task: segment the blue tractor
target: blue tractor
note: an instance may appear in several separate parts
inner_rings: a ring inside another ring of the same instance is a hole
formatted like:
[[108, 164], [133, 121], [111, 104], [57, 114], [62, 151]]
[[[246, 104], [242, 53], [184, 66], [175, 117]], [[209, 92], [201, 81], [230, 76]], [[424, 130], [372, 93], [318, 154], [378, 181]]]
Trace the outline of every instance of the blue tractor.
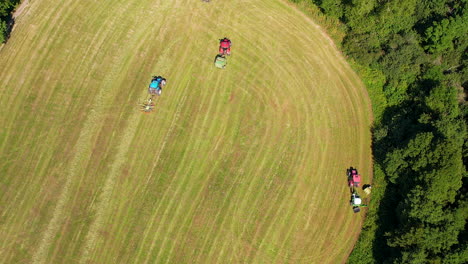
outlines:
[[147, 101], [147, 102], [141, 104], [141, 111], [148, 113], [152, 112], [154, 109], [154, 103], [153, 99], [154, 95], [161, 95], [162, 91], [162, 89], [165, 85], [166, 83], [166, 79], [160, 76], [153, 76], [151, 82], [149, 86], [148, 93], [149, 91], [150, 96]]
[[153, 76], [153, 77], [149, 86], [149, 94], [154, 95], [161, 95], [163, 86], [165, 86], [166, 82], [166, 79], [160, 76]]

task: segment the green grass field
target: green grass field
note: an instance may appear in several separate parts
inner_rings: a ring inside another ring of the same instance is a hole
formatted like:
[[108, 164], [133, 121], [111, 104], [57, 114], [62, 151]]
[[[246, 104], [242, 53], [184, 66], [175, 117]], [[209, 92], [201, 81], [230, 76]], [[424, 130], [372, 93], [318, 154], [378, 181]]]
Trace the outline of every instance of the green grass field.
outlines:
[[[309, 19], [286, 2], [277, 0], [213, 0], [209, 3], [185, 0], [34, 0], [25, 5], [9, 41], [0, 51], [0, 236], [0, 263], [339, 263], [345, 261], [359, 233], [363, 214], [354, 215], [348, 204], [349, 196], [345, 172], [348, 166], [358, 166], [366, 182], [371, 178], [370, 126], [371, 118], [370, 102], [364, 86], [323, 31]], [[142, 115], [137, 106], [147, 98], [147, 87], [152, 75], [163, 75], [168, 81], [162, 96], [157, 99], [155, 113]], [[218, 38], [229, 36], [233, 42], [232, 55], [225, 70], [216, 69], [212, 64], [218, 49]]]

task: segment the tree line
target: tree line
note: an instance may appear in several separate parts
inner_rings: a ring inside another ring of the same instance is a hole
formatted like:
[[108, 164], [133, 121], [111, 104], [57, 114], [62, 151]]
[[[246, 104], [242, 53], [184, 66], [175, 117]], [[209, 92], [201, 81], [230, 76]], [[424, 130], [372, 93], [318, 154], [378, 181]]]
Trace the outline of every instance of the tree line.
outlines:
[[468, 108], [466, 101], [468, 79], [467, 66], [468, 25], [467, 0], [290, 0], [297, 3], [307, 2], [318, 6], [325, 15], [338, 21], [345, 27], [345, 35], [340, 45], [344, 54], [358, 65], [371, 94], [379, 90], [382, 96], [373, 98], [373, 104], [378, 106], [373, 127], [374, 189], [371, 203], [376, 203], [369, 210], [360, 238], [349, 259], [348, 263], [468, 263], [468, 234], [467, 230], [468, 208], [467, 190], [468, 186], [467, 166], [468, 162], [467, 120]]
[[19, 4], [20, 0], [0, 0], [0, 43], [5, 43], [8, 37], [9, 33], [11, 29], [12, 13], [17, 4]]

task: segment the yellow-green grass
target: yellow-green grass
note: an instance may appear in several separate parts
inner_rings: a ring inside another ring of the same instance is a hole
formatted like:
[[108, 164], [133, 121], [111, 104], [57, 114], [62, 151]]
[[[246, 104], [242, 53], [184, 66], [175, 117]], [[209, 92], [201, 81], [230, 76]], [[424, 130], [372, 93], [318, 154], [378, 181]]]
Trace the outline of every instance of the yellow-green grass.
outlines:
[[[323, 31], [291, 5], [279, 0], [214, 0], [210, 2], [182, 0], [79, 0], [36, 0], [28, 3], [17, 20], [11, 39], [0, 51], [0, 255], [0, 263], [335, 263], [344, 262], [358, 235], [363, 215], [354, 215], [349, 206], [345, 171], [348, 166], [358, 166], [366, 182], [370, 180], [371, 168], [370, 137], [370, 104], [365, 88]], [[146, 115], [138, 111], [138, 104], [147, 98], [147, 86], [153, 74], [163, 75], [168, 81], [161, 97], [156, 99], [156, 112]], [[232, 38], [233, 46], [226, 70], [219, 70], [212, 64], [218, 48], [218, 39], [225, 36]]]

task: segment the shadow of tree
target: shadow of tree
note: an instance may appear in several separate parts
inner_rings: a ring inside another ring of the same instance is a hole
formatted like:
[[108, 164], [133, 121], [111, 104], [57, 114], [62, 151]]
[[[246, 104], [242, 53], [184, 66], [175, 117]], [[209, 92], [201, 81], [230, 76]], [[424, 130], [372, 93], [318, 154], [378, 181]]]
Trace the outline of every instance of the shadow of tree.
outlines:
[[[2, 36], [0, 36], [0, 40], [4, 40], [3, 41], [2, 43], [6, 43], [10, 37], [11, 35], [11, 33], [15, 24], [15, 20], [11, 15], [4, 21], [7, 21], [5, 29], [0, 27], [0, 34], [2, 34]], [[0, 22], [2, 22], [1, 20]]]
[[[433, 87], [439, 83], [429, 80], [419, 81], [419, 83], [408, 90], [409, 98], [399, 105], [387, 107], [379, 124], [372, 128], [372, 146], [375, 164], [376, 162], [384, 172], [387, 185], [377, 212], [377, 228], [372, 247], [373, 254], [378, 263], [392, 263], [399, 255], [400, 250], [388, 246], [388, 239], [390, 234], [400, 229], [402, 204], [409, 192], [415, 184], [419, 184], [417, 173], [410, 168], [404, 169], [400, 169], [398, 175], [390, 175], [386, 169], [389, 165], [388, 155], [394, 151], [399, 150], [406, 149], [411, 141], [415, 139], [417, 135], [426, 132], [432, 133], [436, 136], [440, 136], [436, 128], [428, 122], [424, 122], [421, 118], [426, 115], [434, 115], [433, 111], [427, 107], [424, 101], [425, 96], [429, 93], [428, 87]], [[430, 165], [423, 170], [430, 170], [433, 169]]]

